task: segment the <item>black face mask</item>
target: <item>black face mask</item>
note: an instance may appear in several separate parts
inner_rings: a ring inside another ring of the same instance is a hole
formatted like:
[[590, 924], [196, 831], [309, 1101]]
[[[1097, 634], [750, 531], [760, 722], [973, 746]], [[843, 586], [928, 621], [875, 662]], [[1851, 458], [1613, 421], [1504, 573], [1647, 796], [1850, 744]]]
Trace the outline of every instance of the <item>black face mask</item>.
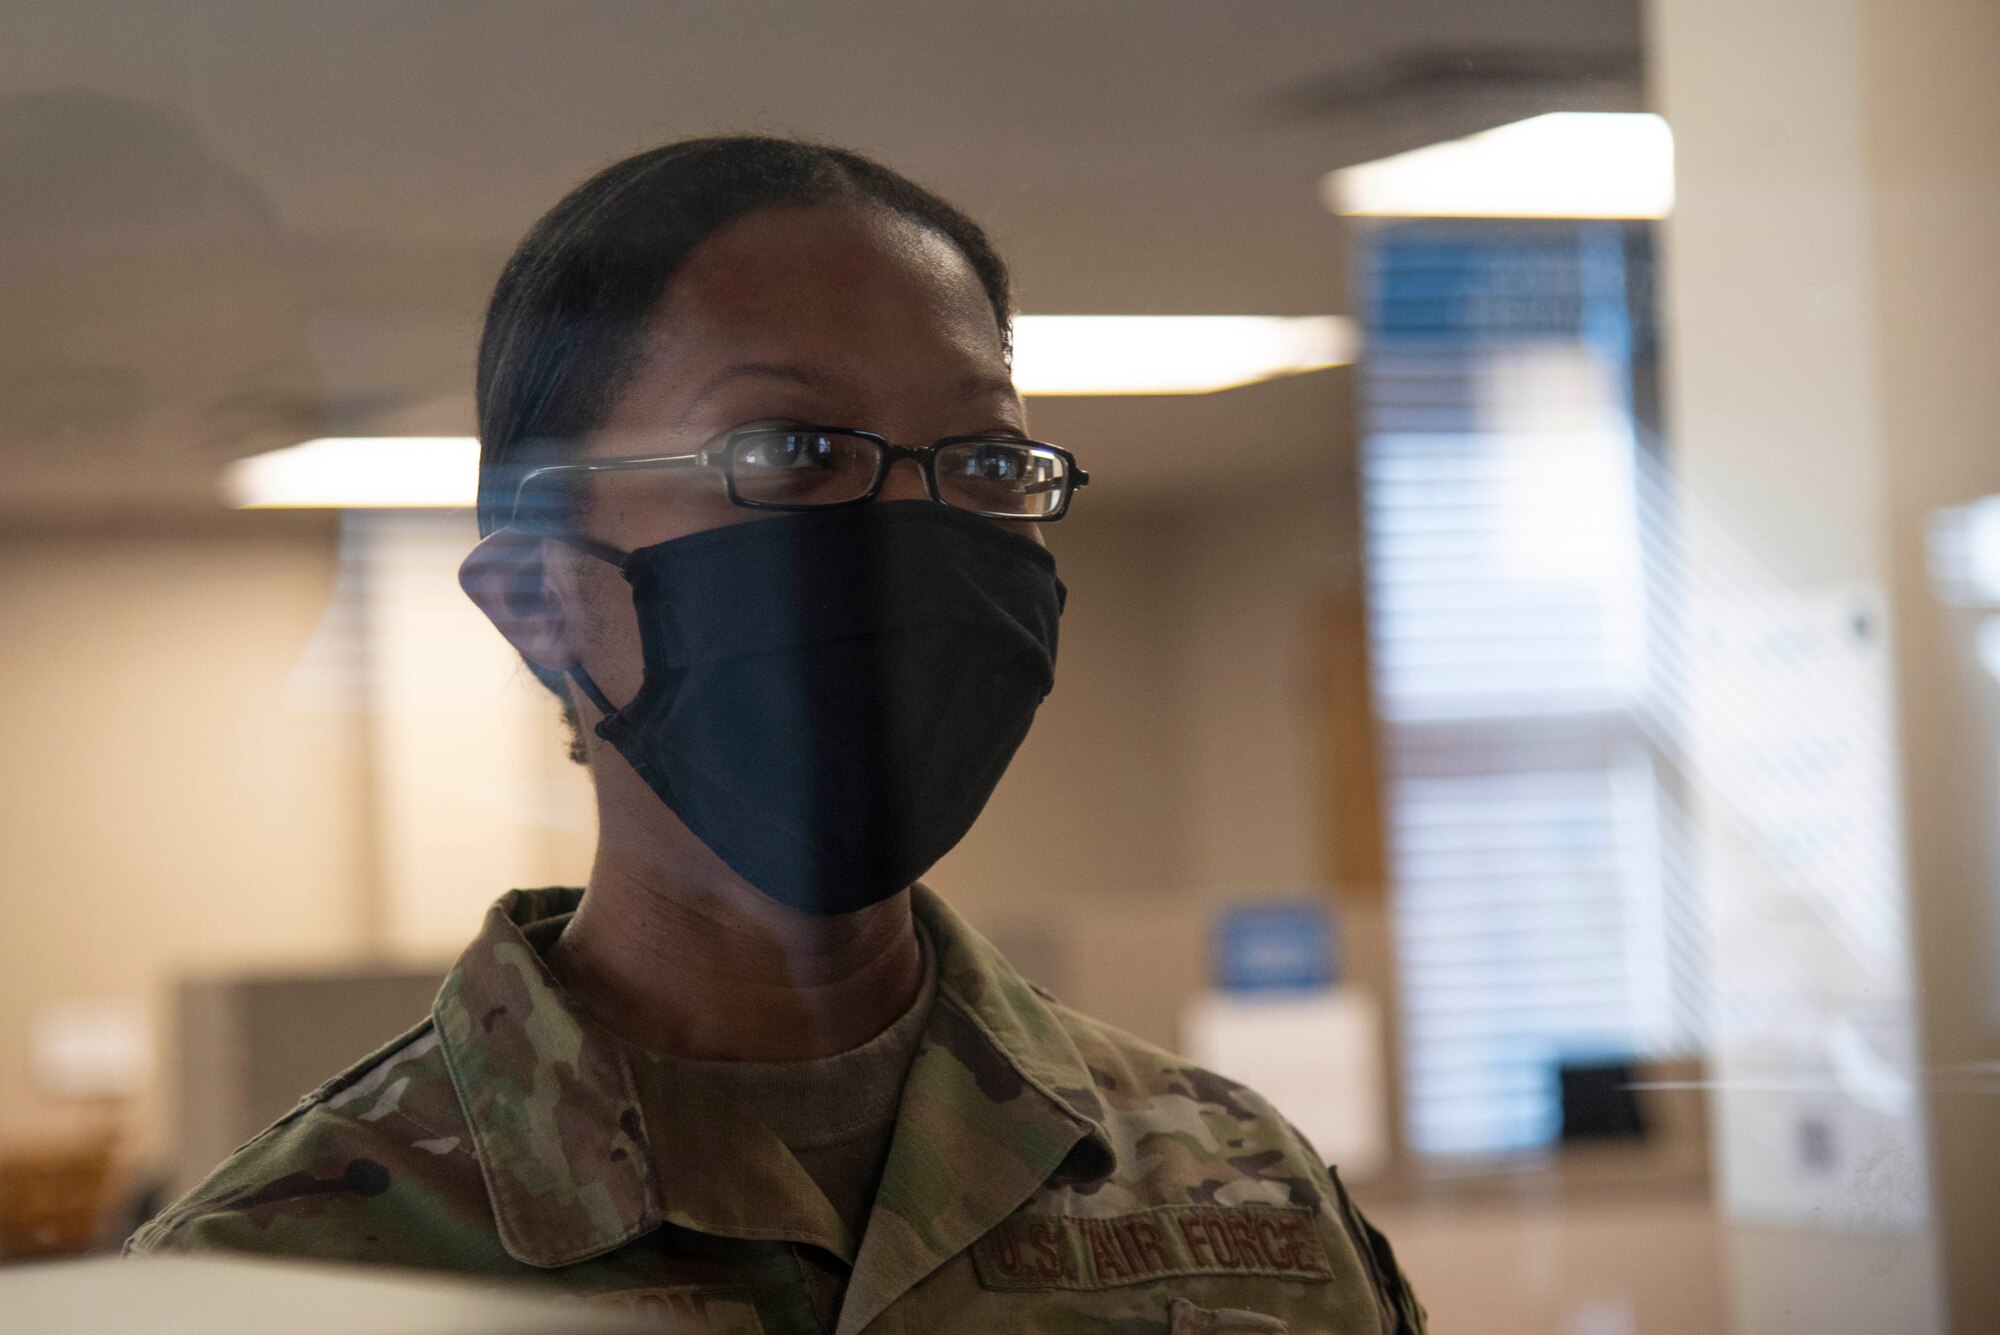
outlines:
[[569, 672], [605, 716], [595, 728], [702, 841], [747, 881], [782, 904], [820, 916], [866, 908], [906, 887], [960, 841], [983, 807], [1051, 688], [1064, 590], [1046, 549], [979, 517], [929, 501], [893, 501], [750, 521], [619, 554], [607, 548], [590, 553], [618, 563], [634, 592], [644, 657], [644, 681], [632, 701], [615, 708], [579, 664]]

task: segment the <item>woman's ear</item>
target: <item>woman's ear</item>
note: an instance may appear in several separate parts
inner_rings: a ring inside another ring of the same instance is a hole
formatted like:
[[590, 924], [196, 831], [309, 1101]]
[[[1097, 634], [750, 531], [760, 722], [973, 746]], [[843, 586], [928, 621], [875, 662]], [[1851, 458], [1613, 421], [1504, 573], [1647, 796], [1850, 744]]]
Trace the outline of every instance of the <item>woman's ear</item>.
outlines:
[[482, 539], [461, 564], [458, 577], [462, 589], [522, 656], [537, 666], [560, 674], [577, 661], [566, 604], [547, 559], [547, 540], [512, 529], [500, 529]]

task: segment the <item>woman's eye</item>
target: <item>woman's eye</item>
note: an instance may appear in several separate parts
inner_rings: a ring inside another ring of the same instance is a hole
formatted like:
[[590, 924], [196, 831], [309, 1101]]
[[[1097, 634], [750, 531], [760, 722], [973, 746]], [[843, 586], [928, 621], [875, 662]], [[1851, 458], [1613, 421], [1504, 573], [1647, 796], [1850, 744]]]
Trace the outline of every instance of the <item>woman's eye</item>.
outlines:
[[1032, 466], [1032, 456], [1028, 450], [1007, 444], [989, 442], [966, 454], [961, 461], [962, 475], [970, 480], [992, 483], [998, 482], [1011, 483], [1019, 482]]
[[771, 469], [800, 469], [813, 466], [828, 467], [834, 453], [831, 440], [827, 436], [813, 433], [783, 433], [760, 437], [749, 445], [739, 457], [741, 462], [755, 467]]

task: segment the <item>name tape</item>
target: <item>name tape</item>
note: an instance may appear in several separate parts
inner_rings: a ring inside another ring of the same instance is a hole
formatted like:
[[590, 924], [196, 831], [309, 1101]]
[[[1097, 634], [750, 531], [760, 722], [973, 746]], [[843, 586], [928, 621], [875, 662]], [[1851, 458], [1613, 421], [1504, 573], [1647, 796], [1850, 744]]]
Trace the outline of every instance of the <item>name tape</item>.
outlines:
[[1165, 1277], [1245, 1274], [1319, 1282], [1333, 1278], [1332, 1266], [1309, 1210], [1274, 1206], [1223, 1207], [1189, 1205], [1160, 1207], [1132, 1214], [1103, 1218], [1020, 1214], [1003, 1221], [972, 1246], [975, 1264], [983, 1286], [998, 1290], [1111, 1288]]

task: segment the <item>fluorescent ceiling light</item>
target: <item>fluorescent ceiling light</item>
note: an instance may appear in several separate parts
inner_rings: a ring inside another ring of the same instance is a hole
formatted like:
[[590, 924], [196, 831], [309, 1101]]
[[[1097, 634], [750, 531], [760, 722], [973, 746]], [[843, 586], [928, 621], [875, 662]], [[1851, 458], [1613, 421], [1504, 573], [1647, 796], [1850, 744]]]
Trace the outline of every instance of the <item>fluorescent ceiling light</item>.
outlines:
[[1018, 389], [1025, 395], [1142, 395], [1207, 393], [1352, 362], [1357, 341], [1352, 323], [1343, 317], [1024, 315], [1016, 319], [1013, 376]]
[[[1341, 317], [1027, 315], [1016, 320], [1014, 380], [1027, 395], [1203, 394], [1352, 361], [1356, 340], [1352, 323]], [[479, 447], [472, 437], [323, 437], [235, 462], [226, 468], [221, 484], [225, 499], [236, 508], [459, 508], [475, 504]]]
[[1645, 113], [1560, 112], [1541, 115], [1473, 135], [1327, 173], [1322, 183], [1322, 200], [1331, 211], [1352, 216], [1423, 217], [1514, 217], [1656, 219], [1668, 215], [1674, 203], [1673, 138], [1663, 118]]
[[476, 497], [479, 445], [472, 437], [350, 437], [317, 439], [236, 461], [223, 472], [222, 488], [225, 499], [236, 508], [442, 508], [471, 506]]

